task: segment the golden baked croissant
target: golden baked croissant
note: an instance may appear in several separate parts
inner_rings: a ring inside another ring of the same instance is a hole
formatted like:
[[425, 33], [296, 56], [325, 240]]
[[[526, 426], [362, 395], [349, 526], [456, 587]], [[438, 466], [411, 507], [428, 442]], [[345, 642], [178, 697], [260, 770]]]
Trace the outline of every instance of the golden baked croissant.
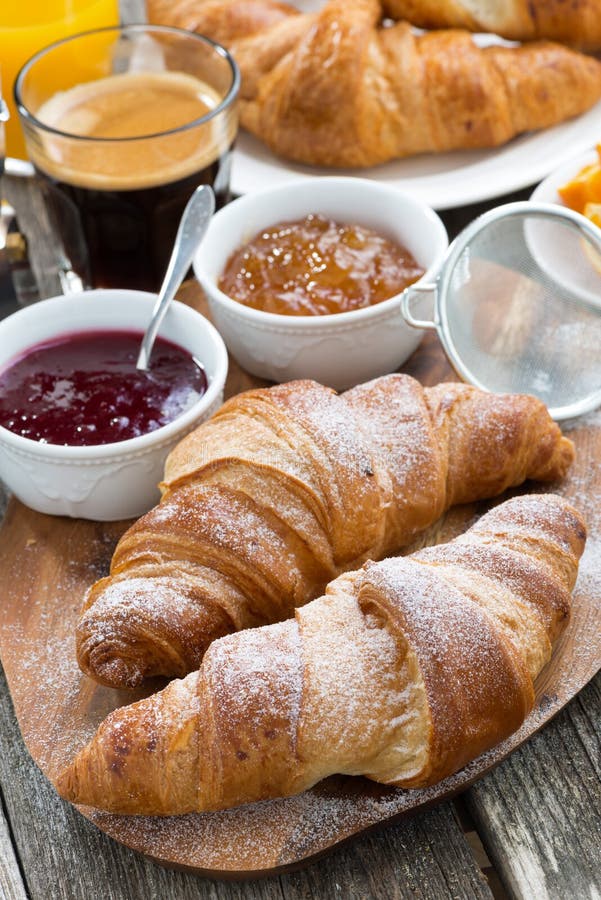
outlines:
[[322, 597], [295, 612], [295, 619], [221, 638], [208, 649], [200, 669], [143, 701], [115, 710], [58, 780], [57, 788], [65, 799], [119, 813], [161, 815], [221, 809], [247, 802], [299, 793], [332, 773], [358, 774], [407, 789], [435, 784], [516, 731], [534, 704], [533, 681], [550, 657], [551, 647], [566, 622], [586, 529], [581, 517], [564, 499], [551, 494], [517, 497], [495, 508], [456, 541], [423, 550], [409, 557], [367, 563], [362, 570], [338, 577]]
[[236, 39], [264, 31], [280, 21], [299, 15], [298, 9], [277, 0], [175, 0], [147, 0], [147, 10], [149, 21], [155, 24], [165, 24], [205, 34], [222, 45], [228, 45]]
[[382, 5], [386, 14], [394, 18], [403, 19], [424, 28], [460, 27], [475, 31], [494, 32], [506, 38], [520, 41], [542, 38], [568, 43], [593, 51], [601, 48], [601, 0], [581, 0], [569, 4], [561, 0], [382, 0]]
[[[497, 46], [479, 49], [466, 31], [441, 31], [418, 36], [405, 21], [386, 28], [380, 25], [382, 10], [378, 0], [330, 0], [318, 14], [286, 15], [270, 27], [228, 44], [242, 72], [241, 124], [265, 142], [276, 154], [304, 163], [342, 167], [367, 167], [412, 154], [497, 146], [526, 131], [544, 128], [586, 111], [601, 97], [601, 62], [553, 43], [536, 43], [517, 48]], [[197, 28], [210, 36], [222, 37], [216, 5], [211, 16], [203, 14], [204, 4], [199, 5]], [[230, 4], [224, 2], [221, 18], [229, 15]]]
[[[440, 31], [417, 36], [404, 21], [389, 28], [377, 27], [382, 9], [376, 0], [358, 0], [353, 4], [332, 0], [309, 27], [297, 46], [259, 79], [257, 97], [242, 104], [241, 119], [243, 126], [261, 138], [274, 152], [301, 162], [333, 166], [370, 166], [396, 158], [422, 153], [498, 146], [522, 132], [543, 128], [583, 112], [601, 98], [601, 62], [546, 42], [514, 48], [492, 46], [481, 50], [466, 31]], [[233, 48], [244, 78], [260, 60], [253, 56], [253, 45], [266, 37], [256, 36]]]
[[197, 668], [209, 643], [223, 634], [288, 618], [294, 609], [319, 595], [336, 575], [397, 551], [452, 505], [494, 496], [528, 478], [551, 481], [564, 475], [573, 458], [573, 444], [563, 436], [540, 401], [528, 396], [488, 394], [463, 384], [444, 384], [425, 389], [409, 376], [391, 374], [339, 394], [312, 381], [298, 381], [237, 395], [178, 445], [166, 461], [163, 501], [125, 532], [114, 553], [110, 576], [97, 582], [88, 593], [77, 629], [77, 655], [82, 670], [101, 682], [116, 687], [134, 686], [150, 675], [183, 675]]

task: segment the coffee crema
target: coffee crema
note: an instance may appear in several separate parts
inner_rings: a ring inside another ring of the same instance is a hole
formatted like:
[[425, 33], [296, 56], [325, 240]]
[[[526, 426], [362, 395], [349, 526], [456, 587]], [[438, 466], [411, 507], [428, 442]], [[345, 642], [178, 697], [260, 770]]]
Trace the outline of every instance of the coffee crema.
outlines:
[[184, 72], [163, 71], [119, 74], [85, 83], [55, 95], [43, 104], [36, 114], [37, 120], [62, 134], [45, 133], [41, 146], [30, 150], [31, 162], [50, 178], [77, 186], [108, 190], [134, 190], [178, 181], [211, 164], [229, 149], [234, 140], [236, 128], [235, 118], [217, 116], [203, 123], [197, 121], [217, 108], [222, 98], [211, 86]]

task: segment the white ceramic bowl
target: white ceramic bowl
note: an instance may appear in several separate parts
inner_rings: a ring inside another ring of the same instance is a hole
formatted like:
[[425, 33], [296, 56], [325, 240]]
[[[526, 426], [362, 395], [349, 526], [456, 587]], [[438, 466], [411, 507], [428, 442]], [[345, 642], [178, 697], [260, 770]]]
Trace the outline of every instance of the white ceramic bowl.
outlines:
[[288, 316], [259, 311], [235, 301], [218, 289], [217, 282], [231, 254], [263, 228], [283, 221], [299, 219], [310, 213], [326, 215], [342, 223], [369, 227], [404, 245], [426, 271], [421, 280], [432, 281], [448, 246], [447, 233], [438, 215], [423, 203], [388, 186], [358, 178], [320, 176], [284, 186], [248, 194], [233, 201], [214, 216], [194, 262], [195, 273], [208, 298], [212, 318], [231, 352], [245, 369], [253, 374], [279, 382], [297, 378], [311, 378], [340, 390], [397, 369], [417, 347], [423, 334], [407, 325], [400, 316], [400, 295], [373, 306], [353, 311], [323, 316]]
[[[203, 316], [181, 303], [173, 302], [159, 331], [161, 335], [193, 354], [204, 364], [208, 381], [208, 390], [193, 406], [170, 423], [149, 434], [116, 443], [93, 446], [64, 446], [39, 443], [0, 427], [0, 477], [17, 497], [27, 505], [40, 512], [107, 521], [139, 516], [158, 501], [164, 461], [171, 448], [196, 425], [214, 412], [221, 403], [227, 370], [227, 351], [217, 331]], [[0, 322], [0, 372], [25, 350], [51, 337], [90, 330], [131, 330], [144, 332], [156, 297], [152, 294], [125, 290], [96, 290], [42, 301], [17, 312]]]

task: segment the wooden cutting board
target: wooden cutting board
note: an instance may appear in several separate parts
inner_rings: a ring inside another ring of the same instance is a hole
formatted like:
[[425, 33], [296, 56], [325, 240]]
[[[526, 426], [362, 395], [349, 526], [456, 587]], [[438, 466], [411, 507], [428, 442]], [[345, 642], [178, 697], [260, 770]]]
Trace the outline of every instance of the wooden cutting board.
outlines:
[[[182, 867], [213, 877], [246, 877], [271, 874], [295, 868], [345, 840], [458, 793], [498, 763], [556, 714], [601, 668], [601, 449], [601, 416], [601, 411], [575, 423], [568, 429], [577, 447], [577, 460], [566, 481], [556, 488], [584, 512], [590, 532], [574, 597], [573, 617], [548, 666], [537, 681], [537, 705], [518, 733], [452, 777], [430, 789], [409, 792], [383, 787], [361, 778], [334, 777], [295, 798], [253, 804], [226, 812], [165, 818], [116, 816], [81, 807], [81, 812], [111, 837], [163, 864]], [[22, 736], [32, 756], [50, 781], [73, 758], [111, 709], [143, 696], [100, 687], [81, 674], [75, 661], [73, 633], [83, 594], [88, 585], [106, 572], [115, 543], [128, 523], [98, 523], [36, 514], [13, 499], [0, 533], [0, 651]], [[428, 337], [404, 369], [429, 384], [453, 377], [434, 338]], [[455, 508], [422, 537], [419, 545], [448, 540], [469, 526], [486, 505]], [[229, 395], [258, 383], [233, 365], [225, 392]], [[198, 295], [192, 290], [187, 300], [198, 306]], [[154, 683], [147, 692], [162, 686]]]

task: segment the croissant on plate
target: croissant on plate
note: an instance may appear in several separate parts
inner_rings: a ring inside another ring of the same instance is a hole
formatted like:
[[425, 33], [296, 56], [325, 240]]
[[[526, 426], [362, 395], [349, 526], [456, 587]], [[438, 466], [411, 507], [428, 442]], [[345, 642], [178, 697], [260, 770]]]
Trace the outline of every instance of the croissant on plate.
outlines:
[[372, 564], [332, 581], [323, 596], [297, 611], [293, 620], [224, 637], [211, 645], [199, 670], [145, 700], [113, 711], [58, 781], [58, 791], [69, 800], [125, 814], [167, 815], [226, 808], [247, 802], [297, 794], [334, 772], [362, 776], [407, 789], [435, 784], [516, 731], [534, 704], [533, 681], [550, 657], [552, 644], [565, 625], [586, 530], [580, 515], [561, 497], [545, 494], [519, 497], [498, 506], [454, 542]]
[[299, 15], [299, 10], [289, 4], [272, 0], [148, 0], [147, 7], [149, 22], [157, 24], [165, 24], [205, 34], [222, 45], [229, 46], [233, 41], [259, 32], [263, 32], [279, 22]]
[[[241, 118], [244, 127], [260, 137], [277, 154], [306, 163], [334, 166], [370, 166], [396, 158], [424, 153], [499, 146], [522, 132], [548, 127], [584, 111], [601, 98], [601, 62], [550, 43], [530, 44], [517, 48], [494, 46], [481, 50], [466, 31], [437, 31], [418, 36], [405, 21], [388, 28], [379, 27], [381, 4], [372, 0], [360, 0], [352, 4], [332, 0], [309, 26], [295, 47], [259, 78], [256, 97], [242, 103]], [[240, 41], [233, 49], [243, 74], [261, 62], [252, 46], [269, 38], [267, 34]]]
[[[259, 30], [257, 9], [246, 10], [250, 0], [240, 0], [234, 39], [227, 43], [242, 71], [241, 123], [279, 155], [303, 163], [341, 167], [366, 167], [414, 154], [499, 146], [522, 132], [545, 128], [582, 113], [601, 98], [601, 62], [554, 43], [534, 43], [519, 47], [492, 46], [481, 50], [467, 31], [443, 30], [418, 36], [406, 21], [382, 27], [382, 8], [379, 0], [331, 0], [317, 14], [282, 13], [279, 22], [268, 4], [273, 25]], [[223, 22], [232, 18], [231, 2], [213, 3], [199, 4], [194, 27], [212, 37], [224, 39]], [[172, 21], [160, 5], [155, 14], [151, 4], [151, 18], [157, 21]], [[247, 10], [246, 25], [240, 24]]]
[[573, 458], [573, 445], [550, 418], [543, 402], [526, 395], [493, 395], [463, 384], [449, 383], [426, 389], [409, 376], [389, 375], [339, 394], [312, 381], [298, 381], [243, 393], [229, 400], [216, 415], [180, 442], [167, 459], [162, 501], [125, 532], [114, 553], [110, 574], [90, 588], [77, 629], [77, 655], [82, 670], [101, 682], [116, 687], [132, 687], [151, 675], [181, 676], [197, 668], [209, 643], [226, 633], [286, 619], [301, 605], [321, 594], [328, 582], [341, 573], [400, 550], [452, 505], [494, 496], [528, 478], [550, 481], [563, 477]]
[[562, 0], [381, 0], [385, 14], [397, 19], [403, 19], [423, 28], [438, 28], [453, 27], [464, 28], [474, 31], [493, 32], [506, 38], [520, 41], [543, 38], [575, 45], [590, 51], [601, 50], [601, 0], [583, 0], [567, 3]]

